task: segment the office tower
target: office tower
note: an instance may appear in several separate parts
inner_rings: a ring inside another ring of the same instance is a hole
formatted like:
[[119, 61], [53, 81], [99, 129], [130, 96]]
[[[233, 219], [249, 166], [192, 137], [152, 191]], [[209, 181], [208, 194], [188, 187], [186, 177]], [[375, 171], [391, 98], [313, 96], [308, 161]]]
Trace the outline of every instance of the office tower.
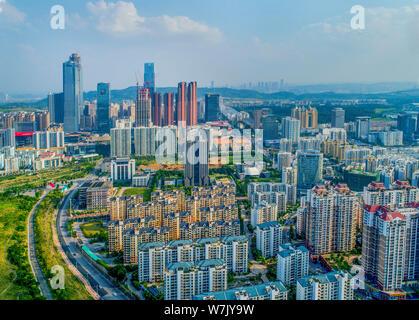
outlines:
[[144, 87], [145, 89], [149, 89], [150, 97], [153, 97], [155, 92], [155, 78], [154, 63], [145, 63], [144, 66]]
[[156, 152], [157, 146], [156, 135], [159, 128], [154, 126], [152, 127], [134, 127], [134, 151], [137, 156], [154, 156]]
[[120, 158], [130, 157], [131, 153], [131, 136], [132, 124], [130, 121], [122, 120], [117, 120], [116, 127], [111, 129], [111, 157], [115, 157]]
[[271, 115], [273, 116], [268, 116], [264, 117], [262, 121], [263, 135], [263, 139], [266, 140], [274, 140], [278, 139], [279, 135], [279, 125], [278, 121], [275, 116]]
[[102, 134], [109, 134], [111, 128], [110, 117], [110, 108], [111, 98], [110, 83], [97, 83], [97, 112], [96, 123], [98, 132]]
[[202, 129], [191, 129], [198, 131], [188, 133], [188, 138], [186, 141], [186, 156], [184, 169], [185, 175], [185, 186], [203, 186], [208, 185], [210, 181], [209, 176], [208, 156], [209, 148], [209, 143], [207, 135], [207, 132], [205, 132], [205, 137], [198, 134], [202, 132]]
[[33, 137], [32, 135], [34, 149], [39, 150], [43, 149], [44, 150], [48, 150], [52, 149], [63, 148], [65, 147], [64, 142], [64, 133], [60, 128], [59, 130], [53, 131], [46, 131], [34, 132]]
[[221, 260], [216, 259], [212, 260], [206, 260], [200, 261], [195, 264], [191, 262], [180, 262], [167, 265], [164, 272], [164, 294], [165, 300], [191, 300], [193, 296], [208, 292], [213, 292], [222, 291], [227, 289], [227, 265]]
[[278, 171], [282, 171], [283, 168], [287, 168], [291, 166], [291, 156], [292, 156], [290, 152], [282, 152], [282, 151], [277, 154], [277, 169]]
[[332, 128], [344, 128], [345, 126], [345, 110], [341, 108], [336, 108], [332, 110], [332, 117], [331, 124]]
[[111, 177], [113, 182], [124, 181], [124, 182], [129, 181], [131, 181], [136, 172], [135, 160], [127, 158], [116, 158], [118, 159], [113, 159], [111, 162]]
[[187, 90], [186, 86], [186, 82], [182, 82], [178, 84], [178, 89], [176, 101], [176, 112], [177, 118], [176, 116], [178, 126], [183, 125], [181, 126], [186, 127], [187, 117], [187, 113], [186, 90]]
[[318, 124], [318, 113], [317, 109], [311, 107], [307, 108], [303, 107], [295, 107], [291, 112], [291, 116], [294, 118], [299, 120], [301, 125], [301, 128], [316, 128]]
[[154, 126], [161, 126], [162, 124], [162, 117], [161, 113], [162, 109], [162, 97], [161, 93], [159, 93], [155, 92], [154, 95], [153, 108], [152, 117], [152, 121]]
[[269, 222], [276, 221], [277, 221], [278, 217], [278, 212], [277, 205], [274, 204], [270, 204], [264, 201], [259, 204], [252, 207], [251, 210], [251, 222], [252, 226], [256, 227], [258, 225]]
[[297, 153], [297, 187], [303, 189], [308, 189], [313, 187], [321, 182], [323, 178], [323, 154], [317, 151], [309, 151], [305, 152], [299, 151]]
[[174, 112], [175, 100], [175, 94], [174, 94], [170, 92], [164, 94], [164, 125], [166, 126], [170, 126], [175, 124]]
[[326, 274], [318, 275], [312, 275], [301, 278], [297, 280], [296, 296], [296, 300], [353, 300], [353, 294], [352, 277], [349, 273], [342, 271], [334, 271]]
[[50, 117], [50, 123], [52, 124], [56, 124], [63, 123], [64, 119], [64, 94], [62, 93], [54, 94], [50, 93], [48, 96], [48, 110]]
[[78, 54], [73, 53], [70, 57], [68, 61], [63, 63], [63, 83], [64, 105], [64, 132], [79, 132], [80, 112], [83, 105], [83, 81], [81, 60]]
[[394, 291], [402, 288], [402, 283], [404, 275], [404, 268], [406, 244], [406, 219], [400, 212], [392, 212], [387, 206], [371, 206], [367, 205], [364, 207], [362, 251], [362, 263], [366, 278], [372, 280], [382, 291]]
[[188, 84], [187, 95], [187, 125], [190, 126], [196, 125], [198, 123], [198, 119], [197, 98], [197, 82], [191, 82]]
[[0, 148], [5, 147], [15, 147], [16, 144], [15, 139], [15, 130], [14, 128], [10, 128], [8, 129], [0, 129]]
[[302, 246], [294, 246], [289, 243], [287, 244], [283, 244], [279, 246], [279, 251], [277, 257], [277, 279], [286, 285], [290, 286], [295, 285], [298, 279], [308, 276], [309, 272], [309, 266], [310, 256], [309, 251], [306, 247]]
[[334, 190], [328, 190], [323, 186], [317, 186], [307, 192], [306, 203], [304, 204], [306, 208], [303, 225], [305, 226], [306, 246], [311, 251], [312, 255], [320, 255], [332, 252], [338, 252], [351, 251], [355, 246], [356, 225], [360, 212], [360, 205], [357, 197], [345, 184], [338, 184]]
[[212, 301], [214, 300], [229, 301], [254, 300], [288, 300], [288, 289], [279, 281], [274, 282], [269, 282], [258, 285], [255, 285], [235, 288], [224, 291], [203, 293], [202, 294], [193, 296], [192, 300], [198, 300]]
[[286, 117], [282, 119], [282, 137], [288, 139], [293, 143], [297, 143], [300, 137], [300, 120], [290, 117]]
[[418, 112], [405, 112], [405, 113], [398, 115], [397, 122], [397, 129], [403, 132], [404, 138], [407, 141], [411, 141], [415, 138], [415, 134], [419, 132], [419, 116]]
[[274, 257], [278, 254], [279, 250], [280, 244], [282, 244], [282, 225], [277, 221], [273, 221], [261, 224], [256, 226], [256, 249], [261, 251], [262, 257], [269, 258]]
[[356, 118], [356, 122], [355, 137], [358, 139], [367, 139], [370, 131], [370, 122], [371, 118], [369, 117], [358, 117]]
[[206, 94], [205, 97], [205, 122], [217, 121], [221, 120], [220, 101], [220, 95], [218, 94]]

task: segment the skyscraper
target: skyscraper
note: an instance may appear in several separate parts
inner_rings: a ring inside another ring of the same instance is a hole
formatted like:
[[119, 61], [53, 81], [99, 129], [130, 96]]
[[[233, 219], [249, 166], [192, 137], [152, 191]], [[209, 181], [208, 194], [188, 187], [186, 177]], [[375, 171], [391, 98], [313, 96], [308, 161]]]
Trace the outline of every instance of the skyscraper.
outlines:
[[55, 94], [50, 93], [48, 96], [48, 111], [50, 115], [50, 123], [55, 124], [63, 123], [64, 121], [64, 95], [63, 93], [59, 93]]
[[286, 117], [282, 119], [282, 137], [288, 139], [293, 143], [297, 143], [300, 136], [300, 121], [297, 119], [290, 117]]
[[336, 108], [332, 110], [332, 115], [331, 126], [334, 128], [344, 128], [345, 122], [345, 110], [341, 108]]
[[205, 97], [205, 122], [216, 121], [220, 120], [220, 95], [216, 94], [206, 94]]
[[356, 120], [356, 138], [359, 139], [367, 139], [370, 131], [370, 122], [371, 118], [369, 117], [357, 117]]
[[182, 82], [178, 84], [178, 89], [176, 103], [176, 115], [177, 124], [180, 125], [182, 124], [185, 128], [187, 119], [186, 97], [186, 82]]
[[[185, 170], [184, 168], [185, 176], [185, 186], [203, 186], [208, 185], [210, 181], [209, 174], [208, 157], [209, 147], [209, 143], [207, 135], [204, 137], [197, 132], [193, 133], [190, 132], [186, 141], [186, 149]], [[199, 133], [204, 130], [200, 129], [199, 130]], [[198, 130], [198, 129], [191, 129], [194, 130]]]
[[99, 133], [105, 134], [110, 132], [110, 101], [111, 97], [110, 90], [110, 83], [98, 83], [97, 88], [97, 129]]
[[155, 92], [154, 95], [153, 104], [152, 119], [153, 125], [157, 126], [161, 126], [162, 124], [161, 120], [162, 102], [162, 97], [161, 93]]
[[144, 87], [145, 89], [149, 89], [150, 95], [152, 97], [153, 97], [155, 90], [155, 78], [154, 63], [145, 63], [144, 66]]
[[316, 128], [318, 124], [318, 113], [317, 109], [311, 107], [307, 108], [303, 107], [297, 107], [292, 110], [291, 114], [293, 118], [300, 120], [301, 126], [303, 128]]
[[64, 132], [75, 132], [79, 131], [80, 111], [83, 105], [83, 86], [82, 69], [81, 60], [78, 54], [74, 53], [70, 56], [69, 61], [63, 63], [63, 82], [64, 104]]
[[137, 98], [135, 112], [135, 126], [138, 127], [148, 127], [152, 125], [151, 112], [151, 100], [150, 93], [148, 89], [141, 89], [137, 88]]
[[131, 153], [131, 148], [132, 144], [131, 140], [132, 134], [131, 135], [132, 128], [132, 124], [130, 121], [122, 120], [117, 120], [116, 127], [111, 129], [111, 157], [117, 157], [119, 158], [130, 157]]
[[169, 126], [174, 124], [175, 123], [174, 114], [174, 110], [175, 94], [174, 94], [170, 92], [164, 94], [164, 125]]
[[262, 121], [263, 135], [263, 139], [266, 140], [273, 140], [278, 139], [279, 131], [279, 125], [278, 121], [275, 116], [271, 115], [264, 117]]
[[198, 119], [197, 98], [197, 82], [191, 82], [188, 84], [187, 97], [187, 125], [190, 126], [196, 125], [198, 123]]
[[308, 189], [313, 187], [321, 182], [323, 178], [323, 154], [317, 151], [309, 151], [305, 152], [299, 151], [297, 153], [297, 184], [298, 188], [304, 189]]

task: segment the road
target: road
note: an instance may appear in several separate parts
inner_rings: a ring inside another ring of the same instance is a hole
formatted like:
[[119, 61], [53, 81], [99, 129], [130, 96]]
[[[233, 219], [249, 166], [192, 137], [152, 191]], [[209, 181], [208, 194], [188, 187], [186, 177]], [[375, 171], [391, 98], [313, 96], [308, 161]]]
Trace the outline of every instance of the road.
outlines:
[[42, 271], [36, 256], [35, 245], [34, 228], [34, 224], [35, 214], [40, 204], [48, 194], [50, 190], [45, 191], [30, 213], [27, 224], [28, 234], [28, 241], [27, 239], [28, 247], [28, 256], [30, 265], [37, 282], [39, 283], [39, 287], [42, 295], [48, 300], [54, 300], [47, 281]]
[[57, 218], [57, 231], [62, 248], [67, 257], [80, 273], [87, 279], [91, 286], [100, 296], [104, 300], [127, 300], [131, 299], [128, 297], [116, 286], [83, 255], [81, 254], [77, 244], [77, 240], [68, 236], [66, 229], [66, 224], [69, 219], [66, 213], [69, 203], [70, 198], [74, 195], [78, 188], [73, 188], [66, 196], [58, 211]]

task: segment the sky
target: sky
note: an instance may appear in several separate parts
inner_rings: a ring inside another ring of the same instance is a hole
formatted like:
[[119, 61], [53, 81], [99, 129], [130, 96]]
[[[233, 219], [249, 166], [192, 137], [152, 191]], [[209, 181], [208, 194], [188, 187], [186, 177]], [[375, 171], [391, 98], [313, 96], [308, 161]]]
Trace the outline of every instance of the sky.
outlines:
[[[198, 86], [209, 86], [212, 80], [216, 86], [235, 85], [251, 81], [279, 81], [284, 78], [287, 83], [309, 84], [359, 82], [419, 81], [419, 0], [183, 0], [89, 0], [0, 0], [0, 92], [15, 93], [37, 93], [58, 92], [62, 90], [62, 64], [75, 51], [82, 57], [84, 90], [95, 90], [97, 82], [110, 82], [113, 89], [122, 89], [135, 84], [137, 78], [142, 82], [144, 62], [155, 62], [157, 87], [176, 86], [179, 81], [198, 81]], [[351, 29], [351, 8], [355, 5], [365, 6], [365, 30]], [[60, 4], [65, 10], [65, 26], [63, 30], [50, 28], [51, 8]]]

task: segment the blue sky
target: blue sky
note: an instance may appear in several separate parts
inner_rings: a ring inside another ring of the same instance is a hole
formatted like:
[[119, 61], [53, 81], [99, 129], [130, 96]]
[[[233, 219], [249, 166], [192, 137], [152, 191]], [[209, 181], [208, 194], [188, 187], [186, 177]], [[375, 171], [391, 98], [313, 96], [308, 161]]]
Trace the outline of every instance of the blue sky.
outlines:
[[[389, 81], [419, 81], [419, 1], [413, 0], [170, 0], [133, 0], [129, 1], [81, 0], [0, 0], [0, 92], [17, 93], [42, 93], [61, 90], [61, 65], [72, 52], [78, 52], [82, 57], [85, 91], [94, 89], [97, 82], [108, 81], [116, 90], [135, 84], [136, 72], [142, 76], [144, 62], [156, 62], [157, 86], [174, 86], [180, 81], [197, 81], [202, 87], [214, 80], [216, 85], [235, 84], [252, 81], [278, 81], [283, 78], [290, 83], [374, 82]], [[350, 28], [351, 15], [350, 10], [353, 5], [363, 5], [366, 9], [366, 30], [354, 30]], [[50, 7], [59, 4], [65, 8], [66, 25], [64, 30], [51, 30], [50, 25]]]

